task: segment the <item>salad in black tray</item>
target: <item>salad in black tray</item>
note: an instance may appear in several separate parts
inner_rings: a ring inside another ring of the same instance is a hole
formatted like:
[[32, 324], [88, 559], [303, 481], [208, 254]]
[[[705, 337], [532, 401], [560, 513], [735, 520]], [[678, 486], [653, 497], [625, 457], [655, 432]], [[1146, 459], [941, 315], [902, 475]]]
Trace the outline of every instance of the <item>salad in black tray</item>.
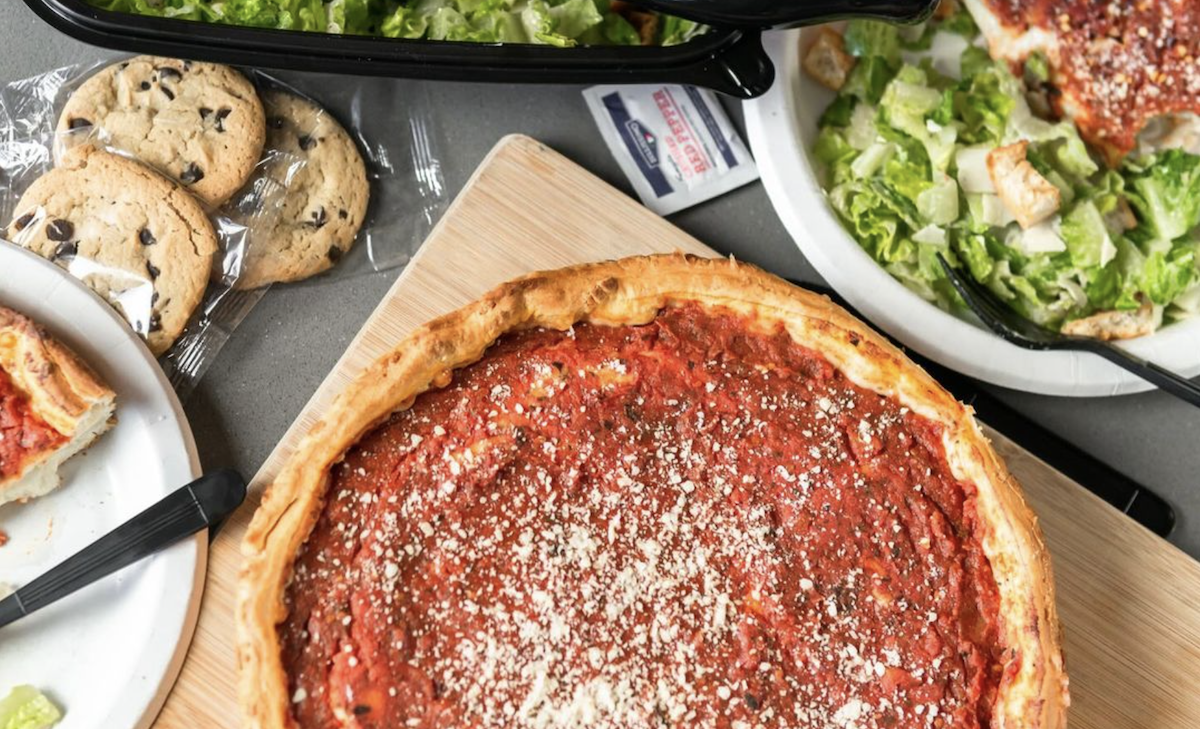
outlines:
[[670, 46], [684, 43], [706, 31], [705, 26], [683, 19], [645, 11], [617, 0], [87, 0], [100, 9], [145, 15], [251, 27], [398, 38], [489, 43], [541, 44], [562, 47], [605, 45], [629, 46], [644, 45]]

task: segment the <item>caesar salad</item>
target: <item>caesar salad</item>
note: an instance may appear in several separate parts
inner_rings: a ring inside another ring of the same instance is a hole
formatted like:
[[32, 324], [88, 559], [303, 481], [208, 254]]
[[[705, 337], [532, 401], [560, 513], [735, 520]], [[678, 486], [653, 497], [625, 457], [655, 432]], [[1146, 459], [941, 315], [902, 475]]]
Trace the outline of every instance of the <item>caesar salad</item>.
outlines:
[[1110, 339], [1147, 335], [1163, 324], [1200, 314], [1200, 150], [1184, 144], [1150, 144], [1167, 136], [1150, 129], [1128, 150], [1087, 143], [1063, 107], [1056, 70], [1043, 52], [1030, 52], [1019, 61], [993, 59], [972, 16], [963, 10], [945, 9], [925, 25], [906, 27], [856, 19], [840, 30], [824, 27], [803, 55], [805, 71], [838, 94], [821, 115], [814, 153], [829, 201], [846, 228], [866, 252], [909, 289], [946, 310], [963, 305], [937, 261], [939, 252], [1034, 322], [1071, 333]]

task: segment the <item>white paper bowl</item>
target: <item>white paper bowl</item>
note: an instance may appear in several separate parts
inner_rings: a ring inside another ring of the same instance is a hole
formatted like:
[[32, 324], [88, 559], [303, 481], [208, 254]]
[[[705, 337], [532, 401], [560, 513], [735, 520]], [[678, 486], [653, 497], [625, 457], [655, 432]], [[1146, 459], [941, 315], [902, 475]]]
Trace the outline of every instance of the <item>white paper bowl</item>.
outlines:
[[[778, 72], [775, 83], [765, 96], [745, 103], [747, 133], [767, 192], [781, 220], [807, 259], [828, 283], [873, 324], [922, 355], [975, 378], [1006, 387], [1043, 394], [1069, 396], [1108, 396], [1149, 390], [1150, 384], [1092, 354], [1069, 352], [1044, 352], [1021, 349], [980, 327], [939, 309], [907, 289], [870, 258], [842, 226], [819, 184], [810, 152], [818, 130], [817, 121], [834, 95], [800, 70], [800, 50], [812, 30], [767, 33], [763, 40]], [[1167, 326], [1153, 335], [1123, 343], [1128, 351], [1190, 377], [1200, 375], [1200, 322], [1199, 318]]]

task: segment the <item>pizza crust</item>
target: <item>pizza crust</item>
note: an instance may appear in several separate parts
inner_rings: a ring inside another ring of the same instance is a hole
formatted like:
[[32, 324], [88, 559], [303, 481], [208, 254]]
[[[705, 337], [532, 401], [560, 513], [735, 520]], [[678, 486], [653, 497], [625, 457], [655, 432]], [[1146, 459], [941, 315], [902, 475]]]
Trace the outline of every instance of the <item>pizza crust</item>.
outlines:
[[618, 326], [649, 323], [663, 307], [692, 303], [728, 308], [770, 328], [782, 323], [796, 342], [820, 352], [855, 384], [891, 398], [942, 426], [947, 460], [956, 478], [976, 484], [981, 545], [991, 564], [1000, 597], [1000, 641], [1010, 659], [995, 707], [993, 729], [1061, 729], [1069, 701], [1049, 557], [1038, 524], [1020, 489], [982, 433], [969, 407], [962, 405], [891, 344], [830, 301], [737, 261], [673, 255], [630, 258], [531, 274], [498, 287], [474, 303], [420, 327], [368, 369], [337, 398], [266, 491], [242, 544], [243, 561], [237, 593], [238, 652], [240, 700], [247, 726], [257, 729], [292, 728], [288, 679], [281, 658], [278, 627], [287, 617], [284, 595], [295, 557], [321, 514], [331, 468], [365, 434], [427, 390], [448, 385], [454, 370], [479, 360], [490, 345], [507, 332], [536, 327], [564, 330], [579, 322]]
[[0, 504], [37, 497], [55, 489], [60, 483], [58, 468], [109, 429], [114, 421], [115, 395], [83, 361], [31, 320], [9, 309], [0, 306], [0, 368], [6, 372], [18, 389], [28, 396], [33, 413], [69, 440], [62, 446], [29, 461], [19, 474], [0, 482]]

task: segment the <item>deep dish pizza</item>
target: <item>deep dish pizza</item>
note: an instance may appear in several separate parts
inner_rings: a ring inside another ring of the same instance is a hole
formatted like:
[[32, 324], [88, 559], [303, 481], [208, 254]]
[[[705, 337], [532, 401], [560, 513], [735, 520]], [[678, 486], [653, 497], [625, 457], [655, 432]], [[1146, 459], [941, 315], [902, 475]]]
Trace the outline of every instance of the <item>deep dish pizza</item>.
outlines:
[[526, 276], [416, 331], [343, 393], [270, 486], [246, 536], [238, 605], [241, 700], [249, 726], [264, 729], [354, 727], [773, 727], [857, 729], [924, 727], [1044, 729], [1063, 727], [1068, 699], [1049, 562], [1034, 515], [967, 410], [888, 343], [828, 301], [736, 262], [659, 256], [591, 265]]
[[77, 356], [29, 319], [7, 308], [0, 307], [0, 504], [44, 495], [60, 484], [58, 469], [67, 460], [84, 449], [112, 425], [115, 395]]

